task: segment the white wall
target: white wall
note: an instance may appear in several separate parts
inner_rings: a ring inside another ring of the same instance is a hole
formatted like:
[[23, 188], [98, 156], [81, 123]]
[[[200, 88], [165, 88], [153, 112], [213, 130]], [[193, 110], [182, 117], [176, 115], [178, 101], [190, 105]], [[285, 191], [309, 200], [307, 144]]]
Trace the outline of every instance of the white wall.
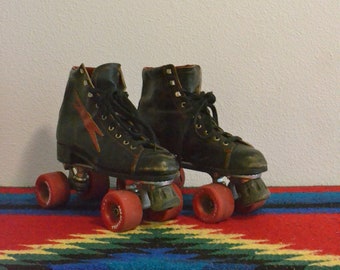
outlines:
[[[126, 0], [122, 1], [16, 0], [0, 0], [1, 28], [1, 57], [2, 71], [0, 76], [1, 106], [0, 134], [1, 152], [0, 186], [32, 186], [38, 174], [62, 169], [62, 165], [57, 162], [55, 133], [57, 118], [70, 68], [83, 62], [88, 66], [95, 66], [108, 62], [120, 62], [122, 66], [131, 100], [137, 105], [141, 91], [141, 71], [144, 66], [159, 66], [170, 63], [177, 65], [190, 64], [200, 64], [203, 70], [203, 90], [212, 91], [216, 94], [220, 124], [224, 129], [249, 141], [264, 153], [269, 163], [269, 171], [262, 176], [269, 186], [298, 185], [339, 185], [339, 179], [339, 37], [339, 1], [251, 1], [157, 1], [153, 0], [141, 1]], [[187, 172], [187, 185], [201, 185], [210, 181], [208, 175]]]

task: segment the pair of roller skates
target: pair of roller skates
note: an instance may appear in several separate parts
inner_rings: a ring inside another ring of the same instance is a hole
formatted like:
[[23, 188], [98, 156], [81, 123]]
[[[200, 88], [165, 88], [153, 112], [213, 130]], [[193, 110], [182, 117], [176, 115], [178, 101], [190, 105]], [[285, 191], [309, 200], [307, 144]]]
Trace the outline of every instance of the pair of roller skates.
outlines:
[[[37, 201], [43, 208], [52, 208], [66, 204], [70, 195], [70, 190], [76, 190], [84, 199], [101, 198], [101, 216], [106, 227], [111, 230], [117, 232], [133, 229], [140, 224], [143, 218], [159, 221], [163, 221], [175, 218], [181, 211], [183, 203], [181, 189], [185, 178], [183, 168], [187, 168], [207, 172], [213, 177], [213, 183], [200, 188], [194, 197], [193, 206], [196, 216], [206, 222], [218, 222], [227, 218], [233, 213], [235, 206], [242, 211], [252, 211], [263, 205], [269, 193], [259, 175], [266, 170], [266, 162], [261, 153], [240, 139], [225, 132], [218, 126], [213, 94], [200, 92], [201, 75], [199, 66], [175, 67], [171, 65], [155, 68], [144, 68], [143, 73], [143, 88], [138, 110], [129, 100], [120, 64], [106, 64], [95, 68], [87, 68], [83, 65], [72, 68], [59, 115], [57, 130], [57, 158], [69, 172], [68, 176], [61, 172], [48, 173], [39, 176], [35, 186]], [[109, 176], [117, 177], [116, 188], [109, 191], [110, 185]], [[226, 175], [230, 180], [228, 187], [222, 179]], [[211, 116], [209, 108], [213, 111]]]

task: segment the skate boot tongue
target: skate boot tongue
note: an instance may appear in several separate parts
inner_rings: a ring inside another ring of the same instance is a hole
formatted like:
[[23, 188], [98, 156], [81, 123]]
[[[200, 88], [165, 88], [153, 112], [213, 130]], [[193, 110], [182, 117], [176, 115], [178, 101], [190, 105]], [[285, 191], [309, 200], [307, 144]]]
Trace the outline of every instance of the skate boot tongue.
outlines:
[[202, 80], [201, 69], [199, 65], [187, 65], [185, 66], [177, 67], [176, 69], [178, 77], [184, 91], [189, 92], [195, 94], [199, 94], [201, 90], [201, 82]]
[[142, 144], [148, 144], [149, 140], [143, 139], [144, 135], [153, 142], [157, 142], [155, 136], [150, 127], [149, 127], [142, 121], [136, 108], [128, 98], [128, 93], [125, 91], [126, 87], [121, 69], [121, 65], [116, 63], [108, 63], [110, 64], [105, 64], [98, 67], [93, 71], [91, 78], [94, 85], [102, 97], [102, 100], [108, 104], [109, 109], [121, 126], [125, 126], [126, 128], [136, 140], [146, 141]]
[[94, 84], [97, 88], [108, 90], [108, 89], [115, 90], [119, 90], [124, 91], [126, 87], [124, 79], [122, 75], [121, 69], [121, 65], [120, 64], [112, 63], [108, 63], [110, 64], [105, 64], [98, 67], [94, 70], [92, 74], [92, 78], [91, 78]]
[[124, 79], [121, 70], [121, 65], [116, 63], [108, 63], [98, 67], [94, 70], [91, 78], [94, 85], [101, 93], [101, 95], [108, 99], [112, 105], [110, 107], [117, 113], [121, 114], [123, 116], [131, 116], [136, 117], [137, 113], [135, 106], [132, 104], [128, 98], [128, 93], [125, 91], [126, 87]]

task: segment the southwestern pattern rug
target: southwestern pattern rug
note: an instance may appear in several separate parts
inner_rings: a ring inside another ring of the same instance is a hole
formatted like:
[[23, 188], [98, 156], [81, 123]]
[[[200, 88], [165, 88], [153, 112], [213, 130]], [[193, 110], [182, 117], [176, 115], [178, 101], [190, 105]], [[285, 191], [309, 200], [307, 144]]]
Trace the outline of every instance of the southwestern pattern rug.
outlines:
[[271, 188], [272, 195], [263, 208], [254, 213], [246, 215], [234, 215], [229, 220], [216, 224], [206, 224], [199, 221], [194, 217], [191, 205], [192, 195], [195, 189], [184, 189], [184, 209], [176, 220], [163, 223], [143, 223], [137, 229], [123, 233], [115, 233], [105, 230], [102, 224], [99, 211], [100, 202], [85, 202], [73, 194], [66, 208], [51, 210], [43, 210], [38, 207], [32, 188], [0, 188], [0, 269], [154, 269], [326, 269], [340, 269], [340, 187], [292, 187], [288, 188]]

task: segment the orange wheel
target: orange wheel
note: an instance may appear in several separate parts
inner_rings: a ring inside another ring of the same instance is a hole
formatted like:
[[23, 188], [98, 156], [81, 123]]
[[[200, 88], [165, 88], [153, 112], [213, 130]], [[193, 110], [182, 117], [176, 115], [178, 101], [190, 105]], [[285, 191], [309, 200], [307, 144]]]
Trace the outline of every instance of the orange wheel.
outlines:
[[176, 194], [180, 199], [180, 204], [176, 207], [171, 208], [163, 211], [154, 211], [150, 209], [145, 210], [145, 219], [152, 221], [157, 221], [161, 222], [169, 220], [174, 219], [178, 216], [181, 211], [183, 207], [183, 198], [182, 193], [180, 189], [177, 185], [173, 183], [172, 186]]
[[35, 194], [39, 205], [44, 208], [52, 208], [66, 204], [69, 199], [70, 195], [70, 186], [67, 178], [64, 173], [60, 172], [49, 173], [40, 175], [37, 179], [35, 185]]
[[101, 198], [108, 192], [110, 183], [109, 180], [109, 176], [96, 172], [90, 171], [89, 173], [88, 171], [89, 177], [89, 188], [83, 193], [81, 195], [82, 198], [87, 200], [90, 199], [99, 199]]
[[121, 232], [133, 229], [141, 223], [143, 214], [142, 206], [139, 197], [135, 194], [130, 191], [122, 190], [112, 190], [107, 193], [104, 197], [101, 204], [101, 215], [104, 223], [107, 228], [112, 231], [117, 232]]
[[221, 184], [212, 183], [201, 187], [195, 194], [193, 200], [193, 209], [195, 214], [198, 218], [204, 222], [209, 223], [216, 223], [225, 220], [231, 216], [234, 210], [234, 200], [231, 192], [229, 188]]
[[180, 168], [179, 172], [179, 176], [174, 179], [173, 183], [175, 183], [179, 188], [183, 188], [185, 183], [185, 173], [183, 168]]
[[260, 208], [265, 204], [266, 200], [262, 200], [252, 204], [248, 206], [243, 206], [237, 202], [239, 201], [237, 199], [235, 202], [235, 211], [240, 213], [245, 214], [253, 212]]

